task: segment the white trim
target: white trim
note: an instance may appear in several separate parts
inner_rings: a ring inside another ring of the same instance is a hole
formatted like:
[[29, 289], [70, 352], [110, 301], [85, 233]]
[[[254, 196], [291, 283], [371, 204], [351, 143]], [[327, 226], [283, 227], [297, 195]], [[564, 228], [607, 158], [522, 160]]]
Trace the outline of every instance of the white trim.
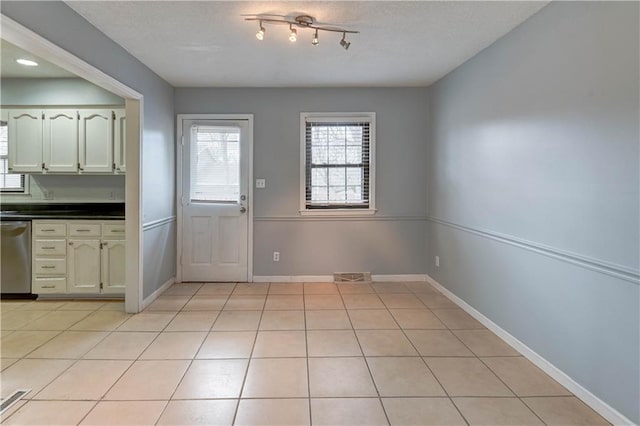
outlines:
[[164, 283], [150, 295], [146, 299], [145, 297], [142, 302], [141, 311], [145, 309], [154, 301], [166, 290], [173, 284], [176, 282], [175, 277], [172, 277]]
[[332, 216], [324, 216], [302, 217], [298, 216], [268, 216], [254, 217], [254, 221], [259, 222], [282, 222], [303, 221], [307, 222], [320, 221], [396, 221], [400, 222], [409, 221], [421, 221], [425, 222], [428, 220], [426, 216], [359, 216], [357, 215], [340, 217]]
[[[334, 280], [333, 275], [284, 275], [280, 276], [253, 276], [253, 282], [333, 282]], [[373, 281], [388, 282], [406, 282], [427, 281], [427, 275], [423, 274], [405, 274], [389, 275], [380, 274], [371, 276]]]
[[162, 226], [168, 224], [172, 223], [176, 221], [176, 216], [169, 216], [164, 218], [145, 223], [144, 222], [142, 226], [143, 232]]
[[125, 193], [125, 231], [127, 236], [125, 248], [127, 261], [126, 266], [125, 310], [130, 313], [136, 313], [141, 310], [143, 294], [143, 255], [142, 232], [142, 188], [141, 184], [142, 168], [141, 156], [144, 100], [142, 94], [122, 83], [95, 67], [6, 16], [0, 13], [0, 24], [3, 39], [100, 87], [125, 99], [125, 106], [127, 117], [127, 139]]
[[182, 267], [181, 263], [182, 253], [182, 243], [183, 209], [182, 201], [183, 193], [183, 172], [182, 168], [183, 160], [183, 152], [182, 148], [184, 140], [183, 135], [183, 120], [248, 120], [248, 136], [249, 142], [248, 157], [248, 198], [249, 202], [247, 212], [248, 218], [247, 241], [247, 282], [253, 282], [253, 245], [254, 211], [253, 170], [254, 120], [253, 114], [177, 114], [176, 133], [176, 175], [177, 179], [176, 196], [176, 209], [177, 213], [176, 220], [177, 224], [176, 241], [176, 282], [182, 282]]
[[[317, 216], [335, 216], [340, 217], [373, 215], [377, 212], [376, 205], [376, 129], [376, 112], [300, 112], [300, 151], [299, 214], [306, 217]], [[324, 120], [351, 122], [356, 120], [370, 123], [369, 136], [369, 206], [367, 209], [306, 209], [306, 122], [311, 121], [315, 122]]]
[[636, 269], [595, 258], [564, 250], [513, 236], [492, 231], [463, 225], [432, 217], [428, 217], [428, 221], [459, 230], [514, 246], [572, 264], [636, 284], [640, 286], [640, 271]]
[[610, 422], [616, 425], [633, 425], [634, 423], [622, 414], [592, 393], [574, 380], [568, 375], [495, 323], [428, 275], [426, 275], [426, 280], [444, 295], [494, 333], [538, 367], [567, 389]]

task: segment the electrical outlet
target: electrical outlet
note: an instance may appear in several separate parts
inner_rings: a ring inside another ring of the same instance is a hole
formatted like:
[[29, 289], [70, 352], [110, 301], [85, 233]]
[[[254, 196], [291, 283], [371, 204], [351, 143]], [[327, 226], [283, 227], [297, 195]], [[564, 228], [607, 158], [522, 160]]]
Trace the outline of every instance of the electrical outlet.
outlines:
[[440, 260], [439, 256], [435, 256], [435, 266], [438, 267], [439, 267], [440, 261]]
[[276, 251], [274, 251], [273, 254], [273, 261], [275, 262], [279, 262], [280, 258], [280, 252]]
[[53, 190], [43, 190], [43, 198], [46, 200], [51, 200], [55, 197], [54, 196]]
[[266, 186], [266, 180], [264, 179], [256, 179], [256, 188], [265, 188]]
[[115, 200], [115, 191], [110, 191], [109, 198], [111, 200]]

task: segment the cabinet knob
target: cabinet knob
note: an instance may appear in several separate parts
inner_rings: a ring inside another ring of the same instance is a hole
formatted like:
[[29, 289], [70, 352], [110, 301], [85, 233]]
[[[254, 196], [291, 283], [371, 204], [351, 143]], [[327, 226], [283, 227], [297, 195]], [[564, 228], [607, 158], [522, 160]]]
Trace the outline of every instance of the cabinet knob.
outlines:
[[69, 242], [70, 247], [71, 246], [75, 244], [73, 242]]

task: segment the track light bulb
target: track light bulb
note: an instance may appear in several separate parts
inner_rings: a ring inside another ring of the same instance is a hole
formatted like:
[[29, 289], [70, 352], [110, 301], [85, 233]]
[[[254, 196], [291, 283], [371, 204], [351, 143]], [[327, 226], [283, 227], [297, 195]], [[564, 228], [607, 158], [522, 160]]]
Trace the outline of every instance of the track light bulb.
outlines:
[[260, 21], [260, 28], [258, 32], [256, 33], [256, 37], [258, 40], [262, 40], [264, 39], [264, 35], [266, 30], [265, 29], [262, 25], [262, 21]]
[[297, 30], [290, 25], [290, 30], [289, 41], [292, 42], [296, 42], [297, 38]]
[[316, 28], [314, 36], [312, 40], [312, 45], [316, 46], [317, 45], [319, 44], [318, 35], [318, 31]]
[[345, 36], [346, 38], [346, 33], [343, 33], [343, 36], [341, 40], [340, 41], [340, 45], [346, 50], [348, 50], [351, 43], [346, 41]]

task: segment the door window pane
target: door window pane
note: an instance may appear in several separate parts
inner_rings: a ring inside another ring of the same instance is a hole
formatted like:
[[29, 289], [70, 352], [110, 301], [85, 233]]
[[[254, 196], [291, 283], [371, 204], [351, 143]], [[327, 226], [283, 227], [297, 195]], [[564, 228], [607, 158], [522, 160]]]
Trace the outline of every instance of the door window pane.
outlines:
[[222, 202], [238, 202], [240, 194], [240, 128], [231, 126], [209, 126], [197, 125], [192, 127], [191, 142], [191, 186], [190, 197], [191, 201]]

